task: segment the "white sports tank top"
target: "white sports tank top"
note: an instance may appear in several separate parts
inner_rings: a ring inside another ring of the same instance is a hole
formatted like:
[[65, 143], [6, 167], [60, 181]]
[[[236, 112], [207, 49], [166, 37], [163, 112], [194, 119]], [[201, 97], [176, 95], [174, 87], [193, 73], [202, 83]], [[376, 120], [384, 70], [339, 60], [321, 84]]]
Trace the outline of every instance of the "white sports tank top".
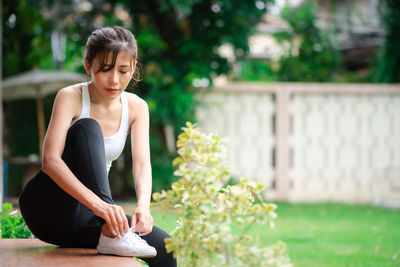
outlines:
[[[104, 137], [105, 153], [107, 171], [107, 175], [108, 174], [112, 164], [112, 161], [116, 160], [122, 152], [124, 148], [129, 127], [129, 116], [127, 100], [125, 91], [121, 94], [122, 112], [120, 127], [116, 133], [109, 137]], [[82, 110], [80, 116], [71, 122], [71, 126], [78, 120], [84, 118], [89, 118], [90, 114], [90, 98], [87, 82], [82, 83]]]

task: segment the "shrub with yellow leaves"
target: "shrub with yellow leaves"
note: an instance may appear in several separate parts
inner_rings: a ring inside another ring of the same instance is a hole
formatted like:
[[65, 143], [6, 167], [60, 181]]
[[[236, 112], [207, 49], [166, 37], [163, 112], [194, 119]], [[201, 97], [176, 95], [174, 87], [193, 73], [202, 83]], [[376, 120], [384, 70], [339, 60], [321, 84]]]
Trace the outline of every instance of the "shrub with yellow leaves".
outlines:
[[[172, 251], [180, 266], [266, 266], [291, 266], [284, 243], [280, 241], [273, 245], [265, 248], [259, 248], [252, 236], [246, 233], [250, 226], [256, 223], [264, 224], [268, 227], [274, 227], [274, 220], [277, 216], [275, 212], [277, 205], [263, 202], [259, 192], [265, 189], [263, 185], [248, 179], [240, 179], [239, 184], [224, 186], [231, 175], [229, 169], [224, 163], [226, 159], [226, 153], [219, 136], [213, 134], [207, 135], [201, 132], [197, 126], [187, 122], [178, 138], [177, 144], [179, 156], [173, 160], [173, 164], [177, 168], [173, 174], [181, 178], [172, 184], [172, 190], [153, 193], [154, 204], [164, 210], [175, 210], [177, 218], [177, 226], [171, 235], [172, 239], [166, 239], [166, 248], [168, 252]], [[243, 229], [239, 234], [231, 233], [231, 227], [232, 222]], [[254, 201], [256, 196], [258, 201]]]

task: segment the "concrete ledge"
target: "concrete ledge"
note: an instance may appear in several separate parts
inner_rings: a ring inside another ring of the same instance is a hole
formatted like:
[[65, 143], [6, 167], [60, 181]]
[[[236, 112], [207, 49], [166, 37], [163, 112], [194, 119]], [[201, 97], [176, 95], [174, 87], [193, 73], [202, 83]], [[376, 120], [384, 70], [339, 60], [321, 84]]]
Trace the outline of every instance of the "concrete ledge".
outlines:
[[0, 239], [0, 267], [18, 266], [21, 267], [27, 266], [32, 267], [39, 266], [43, 267], [54, 266], [60, 267], [64, 266], [85, 267], [95, 266], [142, 267], [142, 266], [135, 258], [104, 255], [98, 254], [96, 249], [67, 248], [61, 248], [44, 242], [37, 239]]

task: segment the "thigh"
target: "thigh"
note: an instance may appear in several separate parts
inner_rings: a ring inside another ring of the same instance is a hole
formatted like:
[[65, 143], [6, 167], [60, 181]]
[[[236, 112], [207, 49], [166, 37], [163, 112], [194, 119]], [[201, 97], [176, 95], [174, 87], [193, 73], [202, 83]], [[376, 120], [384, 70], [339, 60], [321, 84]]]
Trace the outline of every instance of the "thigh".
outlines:
[[78, 202], [59, 187], [55, 183], [51, 178], [41, 171], [40, 171], [25, 187], [19, 199], [19, 206], [22, 215], [29, 228], [35, 236], [42, 240], [50, 243], [57, 244], [56, 240], [62, 240], [65, 236], [72, 228], [74, 224], [76, 209]]
[[[28, 226], [34, 235], [47, 242], [59, 245], [63, 245], [66, 238], [70, 238], [71, 233], [78, 232], [82, 229], [94, 227], [97, 234], [99, 225], [99, 221], [105, 223], [102, 219], [94, 216], [93, 212], [83, 206], [75, 199], [63, 190], [48, 176], [40, 170], [39, 173], [28, 183], [20, 197], [20, 206], [21, 212]], [[113, 203], [111, 196], [105, 164], [104, 142], [100, 127], [96, 121], [92, 119], [82, 119], [73, 125], [68, 131], [65, 148], [62, 157], [64, 161], [79, 180], [103, 200], [109, 203]]]
[[68, 130], [65, 147], [62, 158], [76, 177], [88, 188], [92, 191], [104, 201], [108, 203], [113, 204], [106, 167], [106, 162], [104, 144], [104, 140], [100, 125], [94, 119], [87, 118], [79, 120]]

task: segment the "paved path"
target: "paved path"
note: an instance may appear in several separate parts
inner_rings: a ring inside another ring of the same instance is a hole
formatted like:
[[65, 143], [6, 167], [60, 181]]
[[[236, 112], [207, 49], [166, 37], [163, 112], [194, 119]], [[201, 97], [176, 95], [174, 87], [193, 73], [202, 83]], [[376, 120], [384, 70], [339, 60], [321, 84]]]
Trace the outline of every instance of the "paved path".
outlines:
[[15, 267], [13, 266], [23, 267], [27, 266], [32, 267], [40, 266], [46, 267], [51, 266], [62, 267], [66, 266], [81, 267], [101, 266], [124, 267], [141, 267], [143, 266], [132, 257], [123, 257], [103, 255], [98, 254], [96, 249], [61, 248], [41, 241], [37, 239], [0, 239], [0, 267]]

